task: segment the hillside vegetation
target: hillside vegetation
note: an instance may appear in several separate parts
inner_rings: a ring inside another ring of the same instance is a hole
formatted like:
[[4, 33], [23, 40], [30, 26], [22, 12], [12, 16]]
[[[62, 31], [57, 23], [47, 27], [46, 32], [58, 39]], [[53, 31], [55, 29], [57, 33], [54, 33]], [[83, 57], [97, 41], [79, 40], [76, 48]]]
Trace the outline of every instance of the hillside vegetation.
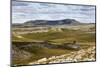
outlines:
[[[49, 58], [53, 56], [59, 56], [63, 55], [70, 54], [73, 52], [77, 52], [81, 50], [85, 50], [84, 51], [91, 48], [91, 47], [95, 47], [95, 25], [89, 25], [91, 26], [83, 25], [82, 24], [82, 28], [80, 25], [76, 27], [74, 26], [73, 26], [70, 28], [62, 28], [56, 27], [58, 28], [52, 27], [47, 29], [49, 30], [46, 32], [31, 32], [31, 31], [27, 33], [23, 33], [23, 34], [18, 33], [18, 29], [21, 30], [21, 28], [17, 28], [17, 32], [16, 30], [13, 30], [12, 37], [12, 49], [13, 57], [12, 61], [13, 59], [13, 64], [17, 64], [18, 65], [23, 64], [27, 64], [31, 62], [36, 62], [40, 59], [45, 58]], [[79, 50], [70, 49], [66, 48], [65, 47], [64, 49], [65, 45], [69, 45], [70, 44], [74, 42], [72, 41], [76, 41], [76, 44], [78, 44], [80, 48]], [[24, 31], [21, 32], [28, 32], [24, 30]], [[51, 62], [50, 60], [50, 63], [53, 63], [53, 61]], [[95, 59], [95, 56], [92, 57]], [[75, 62], [73, 61], [75, 60], [71, 61], [71, 62]], [[39, 63], [40, 64], [43, 62]], [[84, 56], [85, 58], [85, 55]]]

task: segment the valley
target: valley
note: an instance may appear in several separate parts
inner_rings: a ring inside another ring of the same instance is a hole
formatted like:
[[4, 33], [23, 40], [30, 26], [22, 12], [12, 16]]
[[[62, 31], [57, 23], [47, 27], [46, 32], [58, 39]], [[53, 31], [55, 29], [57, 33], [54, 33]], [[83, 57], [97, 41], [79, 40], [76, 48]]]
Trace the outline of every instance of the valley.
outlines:
[[[63, 58], [67, 58], [71, 56], [72, 54], [70, 53], [74, 53], [78, 56], [76, 53], [81, 51], [84, 50], [82, 51], [86, 51], [90, 49], [91, 49], [89, 53], [91, 53], [92, 47], [94, 52], [95, 52], [95, 25], [93, 24], [86, 24], [88, 25], [84, 24], [85, 25], [81, 24], [83, 25], [56, 25], [52, 26], [50, 25], [42, 26], [38, 26], [38, 25], [34, 27], [35, 26], [21, 27], [13, 27], [12, 30], [12, 51], [13, 57], [12, 55], [13, 59], [12, 60], [14, 65], [18, 65], [29, 64], [27, 63], [32, 64], [41, 64], [56, 63], [71, 62], [88, 61], [90, 61], [91, 58], [89, 56], [87, 60], [86, 59], [88, 54], [86, 52], [84, 55], [84, 59], [86, 60], [82, 60], [80, 59], [76, 61], [74, 61], [75, 59], [75, 58], [70, 61], [71, 60], [66, 59], [66, 61], [64, 61], [65, 59]], [[55, 59], [49, 61], [48, 58], [55, 56], [55, 58]], [[60, 57], [63, 59], [57, 59], [56, 57], [62, 56], [63, 55], [67, 56], [65, 57]], [[95, 60], [95, 53], [93, 53], [93, 57], [92, 58], [94, 62]], [[39, 62], [38, 61], [45, 58], [47, 60], [43, 61]], [[81, 57], [81, 54], [80, 55]], [[56, 61], [57, 60], [59, 61]], [[61, 60], [63, 61], [60, 61]]]

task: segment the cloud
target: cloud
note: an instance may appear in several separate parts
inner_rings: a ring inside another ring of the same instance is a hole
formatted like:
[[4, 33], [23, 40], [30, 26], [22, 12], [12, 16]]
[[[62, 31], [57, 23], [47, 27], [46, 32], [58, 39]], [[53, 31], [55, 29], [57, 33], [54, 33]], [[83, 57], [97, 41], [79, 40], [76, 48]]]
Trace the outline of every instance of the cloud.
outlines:
[[24, 2], [17, 2], [15, 1], [11, 3], [13, 4], [12, 7], [12, 11], [13, 23], [16, 23], [20, 21], [23, 23], [25, 21], [27, 21], [31, 19], [31, 20], [42, 19], [55, 20], [70, 18], [68, 19], [72, 18], [71, 19], [73, 18], [83, 22], [95, 22], [95, 8], [94, 6], [90, 6], [76, 5], [69, 5], [57, 4], [39, 3]]

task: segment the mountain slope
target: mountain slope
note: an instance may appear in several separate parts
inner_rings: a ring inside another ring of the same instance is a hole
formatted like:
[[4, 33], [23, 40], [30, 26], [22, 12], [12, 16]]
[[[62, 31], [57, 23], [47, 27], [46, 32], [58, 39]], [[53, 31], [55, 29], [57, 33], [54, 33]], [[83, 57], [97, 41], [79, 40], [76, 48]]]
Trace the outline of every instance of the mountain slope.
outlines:
[[24, 23], [24, 25], [57, 25], [70, 24], [80, 24], [80, 22], [74, 19], [64, 19], [62, 20], [31, 20]]

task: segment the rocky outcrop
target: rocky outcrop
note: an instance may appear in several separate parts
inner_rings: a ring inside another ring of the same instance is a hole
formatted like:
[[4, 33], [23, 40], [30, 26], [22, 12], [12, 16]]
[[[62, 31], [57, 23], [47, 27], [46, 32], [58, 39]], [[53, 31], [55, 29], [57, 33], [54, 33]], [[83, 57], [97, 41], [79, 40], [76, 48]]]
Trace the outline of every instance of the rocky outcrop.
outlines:
[[12, 60], [17, 62], [12, 62], [14, 63], [18, 63], [19, 65], [19, 63], [24, 61], [25, 59], [25, 61], [31, 58], [32, 56], [32, 54], [24, 50], [22, 50], [14, 45], [12, 47]]
[[70, 62], [74, 62], [87, 61], [95, 61], [96, 60], [95, 55], [96, 51], [95, 53], [95, 46], [93, 46], [87, 49], [82, 49], [78, 51], [69, 53], [67, 54], [62, 55], [58, 56], [54, 56], [47, 58], [43, 58], [37, 61], [29, 63], [30, 65], [33, 64], [45, 64], [58, 63]]

